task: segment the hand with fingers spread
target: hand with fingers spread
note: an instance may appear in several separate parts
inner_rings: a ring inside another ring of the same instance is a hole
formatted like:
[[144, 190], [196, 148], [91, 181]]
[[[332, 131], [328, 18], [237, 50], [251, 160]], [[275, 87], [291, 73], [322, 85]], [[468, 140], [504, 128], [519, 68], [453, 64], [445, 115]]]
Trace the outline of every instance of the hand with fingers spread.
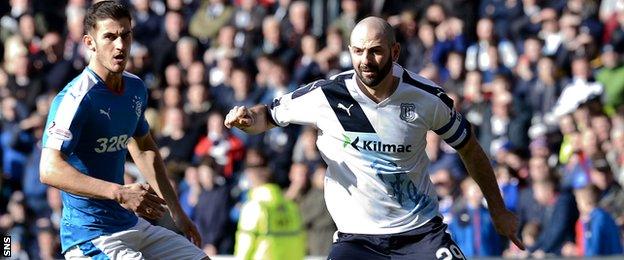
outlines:
[[508, 237], [520, 250], [525, 250], [525, 247], [522, 241], [517, 237], [519, 221], [515, 214], [505, 208], [500, 209], [496, 209], [492, 208], [490, 211], [494, 226], [497, 232], [502, 235]]
[[255, 116], [251, 110], [243, 106], [236, 106], [231, 109], [225, 118], [224, 123], [227, 128], [238, 127], [236, 128], [244, 129], [250, 127], [254, 124], [255, 120]]
[[147, 219], [153, 220], [161, 218], [165, 212], [163, 205], [167, 203], [155, 193], [148, 184], [134, 183], [135, 184], [124, 185], [118, 190], [116, 192], [115, 200], [123, 207], [137, 213], [138, 215]]

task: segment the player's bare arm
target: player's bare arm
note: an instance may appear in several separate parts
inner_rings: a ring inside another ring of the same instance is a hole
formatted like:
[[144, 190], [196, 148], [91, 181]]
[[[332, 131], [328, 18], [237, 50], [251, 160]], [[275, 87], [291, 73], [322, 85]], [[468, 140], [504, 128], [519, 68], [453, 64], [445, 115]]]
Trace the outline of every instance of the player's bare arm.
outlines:
[[182, 209], [180, 205], [176, 194], [170, 184], [166, 174], [165, 166], [156, 144], [150, 133], [143, 136], [132, 138], [128, 144], [128, 150], [137, 166], [151, 186], [160, 197], [164, 199], [170, 210], [173, 218], [179, 229], [186, 235], [189, 240], [199, 247], [201, 244], [201, 238], [195, 226]]
[[517, 246], [524, 251], [525, 247], [521, 240], [517, 237], [518, 221], [517, 217], [505, 207], [493, 170], [486, 155], [474, 136], [472, 135], [466, 145], [458, 150], [464, 164], [468, 172], [478, 185], [487, 201], [489, 210], [496, 229], [498, 233], [507, 237]]
[[165, 211], [160, 205], [165, 202], [157, 196], [149, 194], [147, 185], [142, 187], [140, 184], [122, 185], [91, 177], [80, 172], [68, 163], [65, 157], [59, 150], [48, 148], [42, 149], [42, 157], [40, 163], [40, 181], [43, 183], [67, 192], [81, 196], [99, 199], [108, 199], [117, 201], [125, 208], [135, 211], [151, 211], [147, 215], [157, 219]]
[[269, 122], [268, 117], [269, 116], [267, 107], [264, 105], [256, 105], [256, 106], [249, 108], [242, 106], [236, 106], [230, 110], [226, 117], [224, 121], [225, 126], [228, 128], [236, 127], [250, 134], [256, 134], [264, 132], [276, 126]]

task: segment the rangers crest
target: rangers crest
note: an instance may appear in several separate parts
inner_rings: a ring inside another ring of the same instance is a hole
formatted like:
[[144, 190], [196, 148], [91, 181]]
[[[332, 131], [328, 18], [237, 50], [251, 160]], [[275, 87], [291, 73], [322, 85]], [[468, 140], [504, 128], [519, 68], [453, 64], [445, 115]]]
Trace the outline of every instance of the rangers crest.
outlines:
[[140, 117], [142, 110], [142, 103], [139, 97], [138, 96], [134, 96], [132, 100], [132, 104], [134, 111], [135, 112], [137, 117]]

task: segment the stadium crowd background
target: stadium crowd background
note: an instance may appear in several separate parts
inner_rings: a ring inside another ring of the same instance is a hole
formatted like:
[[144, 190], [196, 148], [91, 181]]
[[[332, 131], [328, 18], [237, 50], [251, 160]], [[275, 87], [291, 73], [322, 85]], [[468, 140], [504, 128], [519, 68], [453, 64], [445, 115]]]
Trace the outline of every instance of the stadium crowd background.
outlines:
[[[315, 145], [316, 129], [297, 126], [274, 129], [256, 137], [223, 127], [223, 114], [234, 106], [270, 103], [272, 99], [316, 79], [327, 78], [351, 67], [347, 44], [350, 30], [358, 20], [371, 14], [386, 18], [395, 27], [402, 50], [398, 63], [440, 84], [454, 100], [456, 108], [468, 118], [485, 150], [489, 153], [507, 206], [520, 216], [522, 238], [530, 250], [522, 253], [501, 239], [493, 230], [482, 195], [474, 182], [467, 177], [457, 154], [434, 134], [428, 135], [429, 174], [440, 196], [440, 208], [452, 234], [467, 256], [537, 257], [550, 255], [579, 256], [606, 252], [621, 253], [621, 233], [624, 223], [624, 118], [624, 68], [620, 54], [624, 51], [624, 0], [483, 0], [389, 1], [321, 0], [296, 1], [284, 0], [126, 0], [132, 8], [135, 40], [127, 70], [143, 78], [150, 91], [150, 103], [146, 114], [184, 208], [198, 226], [208, 254], [232, 254], [236, 225], [249, 183], [246, 168], [268, 164], [273, 182], [281, 186], [286, 196], [299, 204], [308, 239], [308, 255], [327, 255], [335, 228], [324, 206], [323, 190], [324, 166]], [[39, 183], [40, 140], [51, 98], [86, 66], [87, 49], [82, 45], [83, 19], [89, 0], [12, 0], [0, 2], [0, 70], [2, 181], [0, 204], [0, 231], [13, 237], [13, 257], [60, 258], [58, 232], [61, 208], [60, 192]], [[142, 181], [139, 172], [128, 162], [127, 182]], [[610, 244], [614, 252], [598, 248]]]

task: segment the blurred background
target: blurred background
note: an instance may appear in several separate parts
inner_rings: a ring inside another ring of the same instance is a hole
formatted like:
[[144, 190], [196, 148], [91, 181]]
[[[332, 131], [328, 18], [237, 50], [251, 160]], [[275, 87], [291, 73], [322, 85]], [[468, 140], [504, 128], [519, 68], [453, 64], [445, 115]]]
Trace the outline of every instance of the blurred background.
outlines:
[[[134, 40], [127, 69], [144, 80], [149, 89], [149, 105], [146, 115], [184, 209], [198, 225], [208, 255], [233, 255], [239, 220], [249, 217], [240, 209], [248, 200], [248, 189], [271, 182], [302, 210], [286, 215], [296, 220], [307, 240], [301, 248], [307, 255], [327, 256], [335, 227], [324, 206], [323, 185], [325, 167], [315, 146], [317, 129], [293, 125], [253, 136], [223, 127], [223, 115], [234, 106], [270, 103], [273, 99], [314, 80], [328, 77], [352, 68], [348, 51], [349, 33], [358, 20], [370, 15], [381, 16], [394, 26], [402, 48], [399, 64], [438, 83], [455, 102], [455, 108], [466, 116], [492, 162], [507, 207], [517, 213], [521, 220], [520, 235], [530, 250], [522, 252], [495, 233], [481, 192], [467, 175], [456, 152], [432, 132], [428, 135], [426, 152], [432, 161], [428, 171], [439, 195], [440, 208], [450, 232], [466, 256], [527, 257], [612, 255], [622, 253], [622, 234], [624, 222], [624, 80], [624, 0], [417, 0], [407, 1], [307, 0], [124, 0], [132, 8]], [[40, 142], [51, 98], [85, 67], [87, 51], [81, 43], [85, 12], [91, 0], [12, 0], [0, 2], [0, 141], [1, 161], [0, 233], [12, 236], [13, 259], [61, 259], [58, 231], [62, 205], [59, 191], [39, 183]], [[144, 181], [135, 166], [130, 162], [126, 163], [126, 182]]]

